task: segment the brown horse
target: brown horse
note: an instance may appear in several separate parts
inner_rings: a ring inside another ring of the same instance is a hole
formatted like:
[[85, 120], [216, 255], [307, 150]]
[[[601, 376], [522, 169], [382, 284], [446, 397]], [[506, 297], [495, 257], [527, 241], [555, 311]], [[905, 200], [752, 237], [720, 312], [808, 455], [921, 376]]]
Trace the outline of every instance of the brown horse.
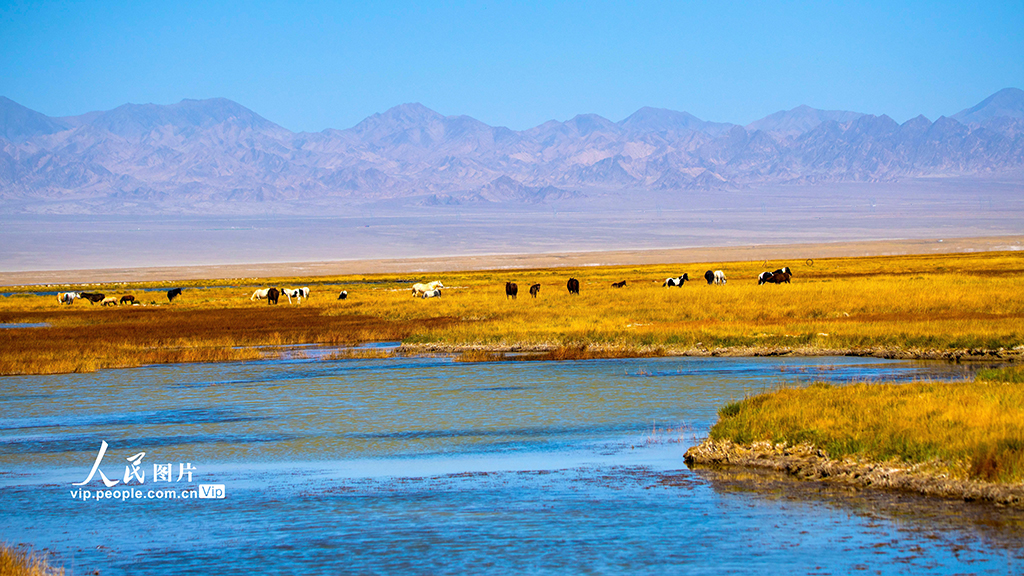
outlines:
[[510, 296], [512, 299], [516, 299], [518, 290], [518, 286], [512, 282], [507, 282], [505, 287], [506, 295], [507, 300]]
[[580, 285], [578, 280], [574, 278], [570, 278], [567, 282], [567, 289], [570, 294], [574, 294], [578, 295], [580, 290]]
[[540, 284], [532, 284], [529, 290], [530, 295], [534, 298], [536, 298], [539, 292], [541, 287]]

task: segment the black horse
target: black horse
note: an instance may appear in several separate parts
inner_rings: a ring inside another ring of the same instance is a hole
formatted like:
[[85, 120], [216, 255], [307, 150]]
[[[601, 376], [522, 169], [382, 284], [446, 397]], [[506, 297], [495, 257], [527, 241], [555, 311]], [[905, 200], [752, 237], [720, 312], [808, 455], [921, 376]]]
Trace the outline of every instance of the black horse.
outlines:
[[507, 300], [510, 296], [512, 299], [516, 299], [518, 290], [518, 285], [512, 282], [507, 282], [505, 287], [506, 295]]
[[272, 304], [277, 305], [279, 297], [281, 293], [277, 288], [269, 288], [267, 295], [268, 305]]
[[168, 291], [167, 295], [169, 302], [172, 302], [176, 297], [180, 296], [182, 292], [182, 288], [175, 288]]

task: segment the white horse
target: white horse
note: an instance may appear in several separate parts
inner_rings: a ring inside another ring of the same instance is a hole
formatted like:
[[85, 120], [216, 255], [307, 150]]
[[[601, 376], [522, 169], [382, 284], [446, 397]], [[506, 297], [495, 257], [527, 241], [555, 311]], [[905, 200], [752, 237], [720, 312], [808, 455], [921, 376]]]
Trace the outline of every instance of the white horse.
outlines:
[[251, 301], [262, 300], [268, 298], [269, 288], [266, 289], [259, 289], [254, 292], [250, 298]]
[[425, 298], [441, 297], [441, 289], [435, 289], [423, 293], [422, 298], [427, 299]]
[[304, 292], [308, 295], [308, 288], [297, 289], [281, 288], [281, 294], [286, 295], [290, 304], [292, 303], [291, 300], [292, 297], [296, 297], [299, 304], [301, 304], [301, 300], [303, 296]]
[[118, 298], [115, 296], [109, 296], [111, 297], [106, 297], [102, 300], [101, 305], [104, 306], [118, 306]]
[[81, 297], [81, 293], [77, 292], [67, 292], [63, 293], [58, 293], [57, 296], [58, 302], [61, 304], [65, 304], [69, 305], [73, 304], [74, 300]]
[[720, 270], [716, 270], [713, 274], [714, 274], [714, 284], [726, 284], [726, 277], [724, 271]]
[[444, 288], [443, 282], [439, 281], [434, 281], [425, 284], [419, 283], [414, 284], [412, 288], [412, 295], [421, 297], [426, 292], [435, 290], [439, 288]]

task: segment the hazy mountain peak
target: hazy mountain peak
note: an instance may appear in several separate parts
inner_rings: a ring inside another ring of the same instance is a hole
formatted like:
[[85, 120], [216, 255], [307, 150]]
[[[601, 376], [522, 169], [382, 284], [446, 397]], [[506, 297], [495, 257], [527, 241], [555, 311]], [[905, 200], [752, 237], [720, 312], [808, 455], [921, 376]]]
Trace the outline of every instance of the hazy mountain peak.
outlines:
[[354, 126], [351, 130], [358, 134], [364, 134], [370, 132], [385, 132], [390, 133], [420, 127], [424, 127], [431, 123], [444, 120], [444, 116], [419, 103], [405, 103], [391, 108], [382, 113], [373, 114]]
[[705, 122], [687, 112], [680, 112], [662, 108], [642, 107], [624, 120], [620, 121], [619, 125], [628, 130], [640, 132], [659, 132], [693, 130], [700, 130]]
[[1024, 118], [1024, 91], [1016, 88], [1005, 88], [990, 96], [975, 106], [963, 110], [952, 116], [952, 118], [964, 124], [979, 124], [996, 117]]
[[745, 126], [749, 130], [756, 130], [788, 136], [793, 136], [805, 133], [813, 129], [823, 122], [832, 121], [842, 124], [858, 118], [864, 115], [855, 112], [832, 110], [819, 110], [806, 105], [801, 105], [787, 111], [780, 111]]
[[0, 95], [0, 137], [13, 142], [20, 142], [37, 135], [50, 134], [65, 130], [69, 127], [66, 123], [34, 111]]
[[214, 98], [205, 100], [185, 99], [175, 104], [168, 105], [146, 104], [126, 104], [109, 111], [95, 115], [86, 123], [126, 137], [137, 137], [148, 133], [161, 126], [171, 126], [177, 129], [207, 127], [227, 122], [248, 128], [284, 130], [283, 129], [241, 105], [226, 98]]

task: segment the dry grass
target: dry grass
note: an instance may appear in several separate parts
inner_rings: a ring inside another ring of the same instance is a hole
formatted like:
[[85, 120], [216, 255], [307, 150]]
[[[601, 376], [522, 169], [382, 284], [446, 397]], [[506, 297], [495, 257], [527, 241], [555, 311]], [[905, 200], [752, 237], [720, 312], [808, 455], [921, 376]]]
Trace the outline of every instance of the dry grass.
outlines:
[[833, 458], [852, 457], [878, 461], [897, 461], [910, 464], [926, 464], [938, 471], [958, 478], [1012, 483], [1024, 481], [1024, 390], [1012, 380], [1021, 378], [1020, 368], [1005, 371], [989, 371], [983, 380], [959, 382], [921, 382], [906, 384], [857, 384], [839, 387], [818, 383], [804, 389], [782, 389], [729, 404], [719, 411], [720, 418], [711, 431], [711, 438], [745, 444], [760, 441], [795, 445], [807, 442], [824, 450]]
[[63, 576], [65, 569], [51, 566], [46, 556], [38, 553], [25, 551], [5, 545], [0, 545], [0, 575], [7, 576]]
[[[374, 275], [263, 280], [231, 287], [218, 280], [188, 283], [183, 295], [168, 306], [163, 292], [142, 292], [143, 285], [109, 285], [85, 287], [106, 294], [134, 294], [141, 302], [160, 306], [106, 308], [81, 302], [61, 309], [53, 296], [20, 295], [0, 299], [0, 322], [49, 322], [50, 328], [0, 330], [0, 373], [68, 372], [160, 362], [244, 359], [259, 354], [239, 347], [307, 343], [349, 345], [369, 341], [400, 340], [406, 343], [495, 350], [519, 348], [549, 350], [548, 359], [593, 358], [603, 355], [668, 354], [741, 349], [751, 350], [864, 351], [880, 348], [901, 350], [1008, 349], [1024, 345], [1024, 253], [1009, 252], [950, 255], [828, 259], [811, 262], [746, 262], [443, 273], [426, 276]], [[314, 295], [300, 306], [248, 301], [254, 289], [269, 286], [310, 286]], [[794, 270], [792, 285], [756, 285], [757, 273], [787, 265]], [[413, 299], [408, 288], [416, 281], [443, 279], [442, 298]], [[700, 277], [706, 269], [724, 269], [730, 281], [724, 286], [707, 286]], [[695, 280], [680, 288], [661, 288], [662, 280], [687, 272]], [[504, 290], [506, 280], [520, 284], [520, 298], [507, 301]], [[581, 295], [569, 295], [564, 284], [569, 276], [581, 280]], [[517, 357], [489, 352], [476, 359], [513, 359]], [[540, 297], [530, 298], [526, 287], [541, 283]], [[350, 292], [348, 300], [335, 300], [341, 288]], [[626, 279], [623, 289], [610, 285]]]

